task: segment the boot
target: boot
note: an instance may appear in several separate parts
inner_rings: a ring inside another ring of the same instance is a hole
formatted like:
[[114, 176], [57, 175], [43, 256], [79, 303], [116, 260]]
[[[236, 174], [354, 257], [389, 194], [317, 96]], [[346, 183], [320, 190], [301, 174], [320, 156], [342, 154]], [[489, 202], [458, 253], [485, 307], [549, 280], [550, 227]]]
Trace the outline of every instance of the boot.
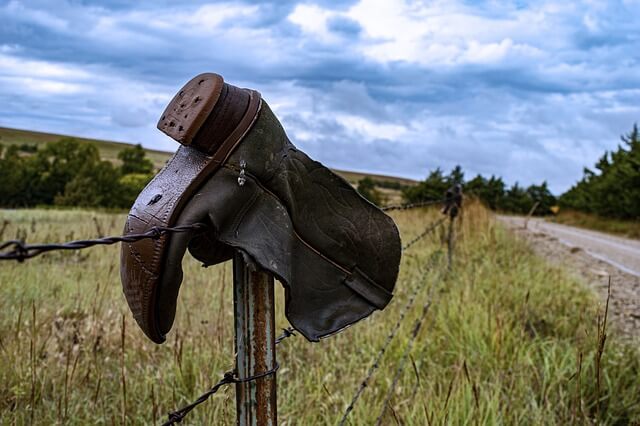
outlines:
[[303, 153], [289, 141], [282, 126], [258, 92], [234, 87], [215, 74], [202, 74], [189, 82], [173, 99], [159, 121], [158, 128], [182, 144], [173, 157], [139, 195], [127, 218], [125, 234], [142, 233], [156, 226], [175, 226], [203, 222], [211, 226], [205, 231], [163, 235], [159, 238], [122, 244], [121, 277], [126, 298], [138, 324], [152, 341], [162, 344], [175, 319], [177, 295], [183, 278], [181, 262], [187, 248], [194, 257], [208, 266], [229, 260], [239, 250], [247, 261], [273, 274], [284, 285], [286, 297], [285, 313], [292, 326], [311, 341], [330, 335], [385, 307], [391, 299], [398, 272], [401, 248], [398, 231], [392, 219], [357, 193], [349, 183]]

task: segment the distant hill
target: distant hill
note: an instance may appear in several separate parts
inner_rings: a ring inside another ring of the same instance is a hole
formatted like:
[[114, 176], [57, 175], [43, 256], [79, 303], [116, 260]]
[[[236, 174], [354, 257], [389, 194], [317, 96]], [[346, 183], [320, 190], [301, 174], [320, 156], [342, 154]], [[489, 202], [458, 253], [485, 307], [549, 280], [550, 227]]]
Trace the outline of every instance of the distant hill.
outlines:
[[[0, 145], [20, 145], [24, 144], [31, 145], [39, 145], [53, 142], [66, 137], [71, 137], [81, 142], [90, 143], [97, 146], [103, 159], [114, 162], [118, 162], [117, 157], [118, 152], [130, 145], [129, 143], [93, 139], [74, 136], [24, 130], [0, 127]], [[419, 182], [410, 179], [352, 171], [332, 170], [356, 187], [359, 180], [368, 177], [376, 181], [396, 182], [405, 185], [413, 186]], [[161, 168], [171, 156], [172, 152], [153, 150], [145, 148], [147, 155], [157, 169]], [[400, 191], [384, 188], [378, 189], [385, 194], [389, 202], [398, 202], [401, 198]]]
[[[0, 127], [0, 144], [5, 145], [19, 145], [23, 144], [34, 145], [42, 145], [50, 142], [54, 142], [67, 137], [71, 137], [81, 142], [90, 143], [97, 146], [103, 159], [117, 163], [117, 153], [131, 144], [126, 144], [128, 143], [84, 138], [68, 135], [64, 135], [16, 129]], [[145, 149], [147, 155], [156, 168], [161, 168], [170, 157], [172, 153], [164, 151]]]

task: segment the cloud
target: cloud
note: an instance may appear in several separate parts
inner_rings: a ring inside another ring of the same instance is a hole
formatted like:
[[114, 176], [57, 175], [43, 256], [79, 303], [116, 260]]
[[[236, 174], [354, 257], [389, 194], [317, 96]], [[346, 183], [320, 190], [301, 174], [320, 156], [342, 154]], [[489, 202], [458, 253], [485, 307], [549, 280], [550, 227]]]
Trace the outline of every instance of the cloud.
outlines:
[[327, 25], [329, 31], [340, 34], [346, 36], [356, 37], [360, 34], [362, 29], [358, 22], [352, 19], [348, 18], [344, 16], [334, 16], [328, 20]]
[[281, 119], [293, 141], [328, 166], [421, 178], [433, 167], [448, 169], [460, 163], [470, 176], [476, 173], [503, 175], [508, 181], [526, 184], [548, 180], [553, 190], [560, 193], [580, 177], [582, 168], [591, 164], [640, 118], [637, 100], [640, 90], [638, 0], [561, 2], [557, 1], [465, 2], [461, 0], [423, 2], [381, 0], [280, 2], [236, 1], [215, 2], [125, 1], [13, 0], [0, 4], [0, 125], [139, 142], [150, 148], [175, 149], [176, 143], [154, 130], [157, 117], [178, 88], [191, 77], [203, 71], [219, 72], [232, 84], [259, 89]]

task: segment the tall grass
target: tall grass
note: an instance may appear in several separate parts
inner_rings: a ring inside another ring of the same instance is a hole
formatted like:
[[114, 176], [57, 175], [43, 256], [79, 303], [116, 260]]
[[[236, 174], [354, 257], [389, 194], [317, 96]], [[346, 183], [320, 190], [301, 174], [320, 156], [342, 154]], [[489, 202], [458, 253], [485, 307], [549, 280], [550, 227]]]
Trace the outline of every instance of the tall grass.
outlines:
[[[618, 341], [615, 329], [606, 329], [607, 339], [602, 338], [604, 306], [566, 272], [545, 263], [493, 221], [489, 213], [475, 204], [467, 208], [457, 229], [456, 252], [452, 273], [446, 273], [446, 255], [430, 272], [423, 269], [434, 250], [441, 246], [442, 232], [414, 245], [404, 256], [393, 303], [387, 309], [322, 342], [312, 345], [299, 336], [279, 344], [278, 402], [280, 424], [336, 424], [414, 288], [422, 288], [372, 380], [348, 419], [356, 426], [375, 422], [415, 321], [431, 294], [432, 306], [383, 417], [383, 424], [551, 424], [584, 423], [623, 424], [640, 420], [640, 363], [638, 351]], [[118, 247], [99, 247], [74, 253], [51, 253], [21, 264], [0, 262], [0, 424], [153, 424], [212, 385], [233, 363], [233, 319], [230, 264], [204, 269], [192, 259], [184, 260], [185, 274], [175, 326], [164, 346], [148, 342], [131, 318], [119, 285]], [[104, 213], [25, 210], [0, 212], [0, 222], [9, 221], [1, 240], [25, 235], [29, 241], [58, 241], [120, 233], [124, 216]], [[235, 424], [233, 387], [224, 389], [190, 414], [188, 424]], [[405, 242], [409, 240], [440, 214], [434, 210], [395, 212]], [[283, 314], [283, 293], [278, 285], [278, 327], [288, 326]]]
[[575, 211], [564, 210], [557, 215], [549, 218], [551, 221], [564, 224], [616, 234], [630, 238], [640, 238], [640, 220], [624, 220], [607, 218], [603, 218], [596, 215]]

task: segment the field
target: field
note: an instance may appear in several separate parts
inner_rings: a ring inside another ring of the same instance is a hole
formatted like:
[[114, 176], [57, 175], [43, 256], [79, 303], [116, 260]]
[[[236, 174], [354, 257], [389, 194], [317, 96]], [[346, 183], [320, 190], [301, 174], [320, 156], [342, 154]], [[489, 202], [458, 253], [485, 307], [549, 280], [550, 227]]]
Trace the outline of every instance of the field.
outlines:
[[[298, 335], [278, 345], [278, 396], [280, 424], [298, 425], [336, 425], [411, 294], [417, 289], [417, 298], [379, 367], [348, 420], [354, 425], [372, 425], [382, 410], [383, 402], [416, 320], [426, 303], [432, 301], [426, 319], [381, 424], [433, 425], [440, 424], [626, 424], [640, 422], [640, 353], [619, 340], [614, 329], [601, 326], [604, 306], [567, 272], [548, 265], [496, 223], [490, 213], [477, 205], [470, 205], [458, 226], [453, 271], [447, 274], [445, 256], [431, 257], [441, 246], [441, 234], [423, 240], [405, 252], [394, 299], [387, 309], [320, 343], [310, 344]], [[216, 382], [233, 363], [231, 265], [204, 269], [191, 258], [185, 261], [185, 280], [180, 296], [176, 323], [164, 346], [152, 345], [137, 327], [128, 311], [119, 281], [118, 247], [100, 247], [79, 252], [50, 254], [22, 263], [0, 263], [0, 424], [150, 424], [162, 421], [166, 412], [184, 405]], [[0, 222], [9, 221], [0, 241], [23, 235], [31, 242], [56, 241], [121, 233], [124, 215], [80, 211], [0, 210]], [[233, 387], [225, 388], [189, 415], [185, 424], [235, 424]], [[421, 232], [440, 213], [427, 209], [394, 212], [405, 243]], [[283, 311], [283, 292], [277, 284], [278, 327], [288, 327]], [[430, 259], [436, 259], [434, 267], [424, 270]]]
[[[96, 145], [99, 150], [101, 158], [108, 161], [118, 162], [117, 156], [120, 151], [130, 145], [121, 142], [107, 141], [55, 134], [23, 130], [0, 127], [0, 145], [21, 145], [23, 144], [41, 146], [49, 142], [55, 142], [66, 137], [71, 137], [83, 143], [90, 143]], [[146, 149], [147, 156], [152, 162], [157, 169], [161, 168], [170, 157], [171, 153], [163, 151], [152, 150]]]
[[640, 239], [640, 220], [630, 221], [632, 220], [619, 220], [608, 218], [602, 218], [595, 215], [574, 211], [566, 211], [562, 210], [558, 215], [549, 218], [551, 221], [568, 225], [576, 226], [589, 229], [616, 234], [630, 238]]
[[[0, 147], [12, 145], [34, 145], [38, 146], [43, 145], [49, 142], [54, 142], [66, 137], [72, 137], [83, 143], [91, 143], [98, 147], [102, 159], [116, 163], [119, 162], [117, 155], [123, 149], [129, 146], [127, 143], [92, 139], [79, 137], [24, 130], [0, 127]], [[333, 170], [354, 186], [357, 186], [359, 180], [368, 177], [378, 181], [396, 182], [405, 185], [416, 185], [416, 181], [409, 179], [375, 174], [350, 171]], [[148, 158], [152, 161], [155, 169], [161, 169], [173, 153], [164, 151], [145, 149]], [[401, 202], [401, 195], [400, 191], [386, 188], [378, 188], [384, 195], [389, 203], [397, 203]], [[176, 150], [178, 145], [176, 142]]]

